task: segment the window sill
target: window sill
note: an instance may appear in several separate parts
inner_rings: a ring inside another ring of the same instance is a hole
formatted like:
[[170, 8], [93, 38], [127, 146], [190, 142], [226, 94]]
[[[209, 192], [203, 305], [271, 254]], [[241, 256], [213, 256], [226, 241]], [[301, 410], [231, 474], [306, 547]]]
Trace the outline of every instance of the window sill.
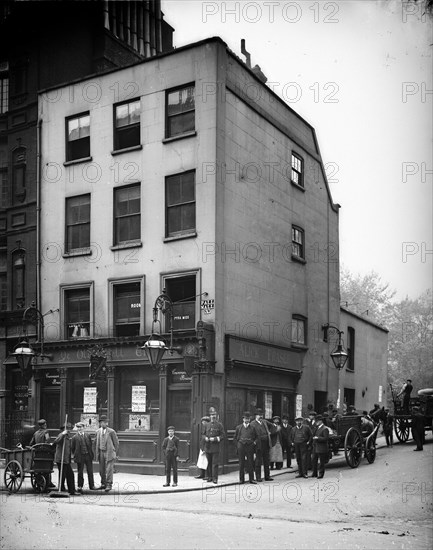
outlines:
[[305, 192], [305, 187], [300, 185], [296, 183], [291, 180], [291, 185], [296, 188], [303, 192]]
[[179, 235], [167, 237], [163, 239], [163, 242], [168, 242], [180, 240], [190, 238], [196, 238], [197, 236], [197, 232], [193, 231], [195, 232], [189, 233], [187, 233]]
[[186, 138], [193, 137], [197, 135], [197, 133], [194, 129], [194, 131], [192, 131], [181, 134], [171, 137], [164, 138], [162, 141], [162, 143], [170, 143], [170, 142]]
[[87, 156], [89, 157], [85, 157], [78, 159], [71, 160], [69, 161], [65, 161], [63, 164], [65, 167], [78, 164], [80, 163], [89, 162], [93, 161], [92, 156]]
[[73, 250], [69, 252], [65, 252], [62, 256], [65, 258], [80, 256], [88, 256], [92, 255], [92, 251], [90, 247], [85, 247], [87, 248], [84, 248]]
[[354, 375], [354, 369], [348, 368], [344, 369], [347, 371], [345, 372], [353, 373]]
[[305, 344], [298, 343], [294, 342], [291, 342], [291, 347], [294, 349], [298, 350], [307, 351], [308, 350], [308, 346]]
[[138, 150], [142, 150], [143, 146], [140, 144], [138, 145], [137, 145], [121, 149], [118, 149], [111, 151], [111, 155], [114, 156], [124, 153], [126, 153]]
[[127, 241], [110, 247], [110, 250], [115, 251], [133, 248], [143, 247], [143, 244], [141, 240], [134, 240], [132, 241]]
[[291, 256], [292, 261], [299, 262], [297, 263], [305, 264], [307, 263], [305, 259], [300, 257], [293, 254]]

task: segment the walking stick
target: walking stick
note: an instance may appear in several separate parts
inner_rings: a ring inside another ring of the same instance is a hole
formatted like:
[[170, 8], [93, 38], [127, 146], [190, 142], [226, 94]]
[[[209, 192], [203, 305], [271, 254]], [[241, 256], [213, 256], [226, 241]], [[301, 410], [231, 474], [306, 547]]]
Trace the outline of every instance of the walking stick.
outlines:
[[[55, 498], [68, 498], [69, 494], [61, 491], [61, 486], [63, 470], [63, 463], [65, 447], [66, 437], [66, 433], [63, 439], [62, 453], [61, 460], [61, 466], [59, 474], [59, 481], [58, 485], [60, 490], [51, 492], [48, 496]], [[68, 416], [66, 413], [64, 428], [66, 431], [66, 428]]]

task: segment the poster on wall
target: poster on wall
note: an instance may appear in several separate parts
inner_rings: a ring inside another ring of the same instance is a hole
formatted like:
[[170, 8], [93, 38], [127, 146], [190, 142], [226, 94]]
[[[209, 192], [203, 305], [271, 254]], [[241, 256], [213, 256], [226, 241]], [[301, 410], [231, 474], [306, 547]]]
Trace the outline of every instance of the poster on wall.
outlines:
[[378, 400], [379, 403], [382, 403], [383, 389], [382, 385], [379, 385]]
[[295, 418], [298, 417], [302, 416], [302, 396], [301, 394], [297, 394], [296, 397], [296, 411]]
[[96, 413], [97, 407], [97, 387], [84, 387], [83, 400], [83, 413]]
[[271, 419], [273, 415], [272, 408], [272, 393], [270, 392], [265, 392], [264, 395], [264, 404], [265, 406], [264, 417], [268, 419]]
[[135, 430], [150, 431], [150, 415], [130, 414], [129, 417], [129, 430]]
[[99, 416], [100, 415], [96, 414], [83, 413], [82, 415], [81, 413], [80, 421], [84, 423], [84, 430], [87, 431], [96, 431], [99, 427]]
[[146, 412], [146, 386], [132, 386], [131, 409], [132, 412]]

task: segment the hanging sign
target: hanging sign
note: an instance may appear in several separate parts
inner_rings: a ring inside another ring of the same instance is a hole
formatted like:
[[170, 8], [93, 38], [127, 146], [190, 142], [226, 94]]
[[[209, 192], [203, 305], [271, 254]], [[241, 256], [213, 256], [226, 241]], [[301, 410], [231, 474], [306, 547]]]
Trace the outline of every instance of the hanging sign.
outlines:
[[131, 409], [132, 412], [146, 412], [146, 386], [132, 386]]
[[84, 387], [83, 400], [83, 413], [96, 413], [97, 409], [97, 387]]

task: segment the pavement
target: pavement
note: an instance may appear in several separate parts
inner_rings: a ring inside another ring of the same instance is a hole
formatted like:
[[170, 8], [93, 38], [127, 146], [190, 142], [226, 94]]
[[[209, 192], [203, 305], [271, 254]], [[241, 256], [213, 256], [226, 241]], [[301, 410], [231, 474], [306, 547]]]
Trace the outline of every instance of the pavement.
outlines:
[[[173, 493], [208, 490], [212, 487], [219, 487], [230, 486], [239, 484], [239, 472], [235, 471], [228, 473], [220, 474], [216, 485], [211, 482], [207, 482], [201, 479], [197, 479], [192, 476], [179, 475], [177, 487], [163, 487], [166, 480], [164, 475], [146, 475], [119, 472], [115, 472], [113, 482], [113, 489], [109, 494], [146, 494]], [[271, 470], [271, 476], [275, 479], [283, 475], [287, 475], [289, 480], [295, 477], [298, 472], [295, 458], [292, 461], [293, 468], [283, 468], [279, 470]], [[26, 476], [21, 487], [18, 492], [33, 492], [30, 481], [30, 477]], [[107, 494], [103, 490], [89, 491], [86, 482], [83, 490], [85, 495], [100, 495]], [[4, 465], [0, 465], [0, 490], [6, 492], [4, 484]], [[376, 448], [379, 449], [386, 445], [384, 436], [378, 436], [376, 443]], [[57, 467], [52, 475], [53, 483], [57, 482]], [[95, 476], [96, 485], [100, 482], [99, 474], [96, 471]], [[340, 451], [338, 459], [344, 458], [344, 451]], [[87, 476], [85, 472], [84, 478], [87, 482]], [[264, 483], [273, 483], [270, 481]]]

